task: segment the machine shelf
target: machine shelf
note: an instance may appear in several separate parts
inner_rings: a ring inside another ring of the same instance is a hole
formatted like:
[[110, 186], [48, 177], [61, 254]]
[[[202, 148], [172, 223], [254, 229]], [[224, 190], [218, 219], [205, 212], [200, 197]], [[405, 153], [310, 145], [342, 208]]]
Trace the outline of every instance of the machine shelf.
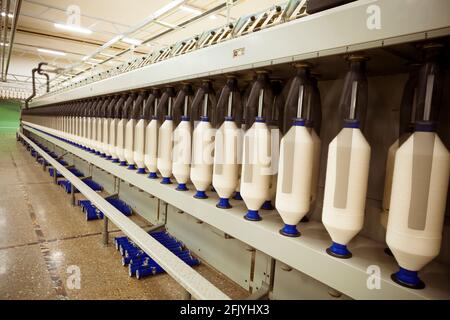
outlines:
[[[29, 144], [52, 166], [59, 172], [80, 192], [96, 206], [116, 226], [138, 246], [151, 257], [174, 279], [190, 293], [193, 297], [203, 300], [229, 300], [230, 298], [193, 269], [165, 247], [134, 222], [127, 217], [120, 211], [65, 167], [25, 136], [21, 134], [23, 139]], [[65, 143], [61, 147], [66, 148]], [[72, 152], [68, 147], [67, 151]], [[49, 137], [47, 138], [56, 140], [56, 139]]]
[[[152, 180], [111, 162], [52, 137], [36, 129], [45, 131], [44, 127], [22, 121], [23, 129], [46, 140], [140, 189], [164, 201], [190, 215], [212, 226], [287, 265], [355, 299], [450, 299], [450, 268], [433, 261], [421, 271], [421, 277], [428, 286], [422, 290], [413, 290], [397, 285], [390, 279], [390, 275], [398, 270], [395, 259], [386, 255], [383, 251], [385, 244], [360, 236], [356, 237], [349, 246], [354, 258], [346, 260], [336, 259], [326, 254], [325, 249], [330, 245], [331, 241], [322, 224], [313, 221], [300, 224], [301, 238], [288, 238], [278, 234], [283, 222], [276, 211], [260, 212], [263, 218], [262, 222], [250, 222], [243, 219], [246, 210], [243, 201], [231, 201], [233, 208], [226, 210], [215, 208], [218, 198], [213, 192], [209, 192], [210, 199], [198, 200], [193, 198], [194, 191], [180, 192], [175, 190], [175, 185], [161, 185], [159, 180]], [[373, 288], [367, 283], [376, 283], [378, 279], [374, 279], [373, 270], [380, 270], [379, 288]]]
[[[377, 0], [360, 0], [348, 4], [248, 34], [210, 46], [183, 54], [105, 79], [61, 92], [49, 93], [33, 100], [30, 106], [34, 107], [66, 101], [136, 89], [203, 77], [264, 67], [308, 59], [382, 47], [445, 36], [450, 34], [450, 2], [439, 0]], [[379, 13], [379, 24], [374, 25], [369, 22]], [[429, 16], [426, 12], [433, 12], [433, 19]]]

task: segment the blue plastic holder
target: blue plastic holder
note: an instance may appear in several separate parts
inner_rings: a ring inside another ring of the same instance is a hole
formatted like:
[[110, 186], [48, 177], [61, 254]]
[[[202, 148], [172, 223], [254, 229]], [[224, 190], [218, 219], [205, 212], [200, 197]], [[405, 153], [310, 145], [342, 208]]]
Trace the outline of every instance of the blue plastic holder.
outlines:
[[[68, 170], [73, 174], [78, 177], [82, 177], [85, 175], [82, 172], [75, 168], [69, 168]], [[52, 167], [50, 167], [49, 170], [49, 175], [53, 177], [54, 172], [54, 168]], [[56, 171], [57, 175], [58, 178], [62, 177], [62, 173], [61, 175], [59, 171]]]
[[229, 202], [229, 199], [227, 198], [220, 198], [218, 203], [216, 205], [217, 208], [224, 209], [228, 209], [232, 207]]
[[296, 225], [291, 225], [285, 224], [283, 228], [279, 231], [280, 233], [281, 234], [288, 237], [299, 237], [301, 234], [297, 229]]
[[132, 211], [131, 207], [126, 204], [125, 202], [120, 199], [116, 198], [107, 198], [106, 200], [123, 214], [126, 216], [130, 216], [132, 215]]
[[[135, 244], [125, 237], [116, 237], [115, 240], [116, 246], [122, 254], [122, 265], [127, 266], [128, 264], [129, 276], [135, 276], [140, 279], [147, 276], [154, 275], [165, 272], [156, 262]], [[193, 258], [189, 250], [184, 249], [184, 244], [166, 232], [164, 231], [149, 232], [152, 237], [172, 252], [180, 259], [190, 266], [195, 266], [201, 263], [198, 259]]]
[[82, 181], [92, 189], [92, 190], [97, 191], [102, 191], [103, 189], [103, 187], [102, 186], [91, 179], [86, 179]]
[[66, 193], [70, 193], [71, 191], [71, 183], [67, 180], [59, 180], [58, 183], [58, 185], [62, 186], [64, 188]]
[[347, 259], [352, 257], [352, 254], [348, 249], [346, 245], [344, 245], [333, 242], [331, 246], [325, 250], [330, 255], [334, 257], [343, 259]]
[[161, 184], [170, 184], [172, 183], [170, 177], [163, 177], [161, 181]]
[[119, 165], [122, 166], [126, 166], [127, 164], [127, 162], [125, 161], [120, 161]]
[[261, 209], [266, 210], [274, 210], [274, 208], [270, 200], [266, 200], [268, 201], [265, 201], [261, 208]]
[[247, 220], [250, 221], [258, 221], [262, 220], [262, 219], [257, 210], [248, 210], [247, 214], [243, 217]]
[[138, 167], [137, 174], [145, 174], [146, 172], [145, 168], [139, 168]]
[[194, 198], [199, 199], [207, 199], [208, 197], [205, 191], [197, 191], [195, 195], [194, 194]]
[[243, 199], [241, 196], [240, 192], [238, 191], [236, 191], [233, 197], [234, 200], [242, 201]]
[[188, 189], [185, 183], [179, 183], [176, 189], [178, 191], [188, 191]]
[[49, 168], [49, 173], [51, 177], [53, 177], [55, 172], [55, 170], [58, 178], [63, 176], [57, 171], [52, 167]]
[[411, 271], [400, 267], [399, 271], [391, 275], [391, 279], [396, 283], [402, 286], [412, 289], [421, 289], [425, 288], [425, 283], [419, 278], [418, 273], [417, 271]]
[[38, 163], [39, 163], [44, 166], [48, 166], [48, 162], [43, 158], [39, 158], [41, 159], [38, 159]]
[[127, 169], [130, 170], [136, 170], [136, 166], [134, 164], [130, 164]]
[[103, 218], [103, 214], [88, 200], [79, 200], [78, 203], [81, 207], [83, 212], [85, 213], [86, 219], [88, 221], [96, 220], [101, 219]]
[[157, 179], [158, 177], [156, 172], [150, 172], [148, 178], [151, 179]]

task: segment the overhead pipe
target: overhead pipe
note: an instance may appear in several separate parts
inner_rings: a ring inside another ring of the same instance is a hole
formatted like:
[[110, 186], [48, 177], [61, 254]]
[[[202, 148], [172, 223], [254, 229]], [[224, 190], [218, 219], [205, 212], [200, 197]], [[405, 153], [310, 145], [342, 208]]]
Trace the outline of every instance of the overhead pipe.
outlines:
[[6, 3], [6, 7], [5, 14], [4, 18], [5, 18], [4, 22], [3, 31], [3, 43], [2, 58], [1, 63], [2, 61], [1, 68], [1, 74], [3, 78], [4, 66], [5, 58], [6, 42], [7, 38], [8, 22], [9, 17], [8, 16], [10, 8], [10, 0], [7, 0]]
[[6, 66], [3, 81], [7, 82], [7, 78], [11, 57], [11, 53], [12, 53], [15, 36], [15, 35], [17, 28], [17, 23], [21, 8], [22, 0], [16, 0], [16, 5], [14, 13], [11, 31], [10, 43], [8, 55], [8, 58], [6, 62]]
[[50, 90], [50, 82], [49, 75], [43, 71], [42, 70], [38, 70], [38, 74], [41, 75], [45, 76], [46, 78], [46, 92], [48, 93]]
[[[41, 69], [43, 65], [47, 65], [47, 63], [45, 62], [40, 62], [37, 68], [33, 68], [32, 71], [32, 93], [25, 101], [25, 108], [28, 109], [29, 100], [30, 102], [36, 95], [36, 94], [35, 73], [37, 72], [41, 75], [43, 75], [43, 71]], [[47, 77], [47, 86], [50, 85], [49, 84], [48, 74], [44, 73]], [[49, 88], [47, 87], [47, 88], [47, 93]]]

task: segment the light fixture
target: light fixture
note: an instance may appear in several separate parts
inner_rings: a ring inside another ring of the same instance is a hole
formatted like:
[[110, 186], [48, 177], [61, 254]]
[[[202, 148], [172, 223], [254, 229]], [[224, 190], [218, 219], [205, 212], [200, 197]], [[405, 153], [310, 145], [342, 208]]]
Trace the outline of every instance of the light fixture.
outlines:
[[118, 35], [116, 36], [103, 45], [102, 47], [106, 48], [109, 47], [120, 40], [125, 36], [122, 35]]
[[9, 43], [4, 44], [3, 42], [0, 42], [0, 46], [4, 46], [8, 47], [9, 45]]
[[173, 1], [172, 1], [166, 5], [154, 12], [152, 16], [155, 19], [161, 16], [185, 2], [185, 0], [175, 0]]
[[116, 56], [115, 54], [112, 54], [101, 52], [97, 54], [107, 57], [112, 58]]
[[74, 24], [66, 24], [54, 23], [54, 25], [56, 28], [68, 31], [79, 33], [88, 34], [92, 34], [93, 31], [89, 29], [78, 26]]
[[212, 15], [208, 17], [212, 20], [215, 20], [219, 18], [215, 15]]
[[97, 59], [87, 56], [82, 59], [85, 63], [99, 63], [104, 61], [101, 59]]
[[38, 48], [37, 51], [44, 53], [52, 54], [53, 55], [64, 56], [67, 54], [64, 52], [53, 50], [41, 48]]
[[129, 44], [137, 46], [142, 44], [142, 41], [138, 39], [125, 37], [120, 40], [122, 41]]
[[[13, 14], [9, 13], [8, 12], [8, 17], [11, 18], [15, 17], [14, 16]], [[6, 16], [6, 12], [1, 12], [1, 16], [4, 16], [2, 17]]]
[[197, 15], [203, 14], [202, 13], [202, 11], [198, 9], [197, 9], [189, 6], [183, 5], [182, 5], [178, 8], [186, 12], [191, 13]]
[[161, 20], [158, 20], [157, 23], [163, 26], [168, 28], [175, 29], [179, 28], [179, 26], [174, 24], [169, 23]]

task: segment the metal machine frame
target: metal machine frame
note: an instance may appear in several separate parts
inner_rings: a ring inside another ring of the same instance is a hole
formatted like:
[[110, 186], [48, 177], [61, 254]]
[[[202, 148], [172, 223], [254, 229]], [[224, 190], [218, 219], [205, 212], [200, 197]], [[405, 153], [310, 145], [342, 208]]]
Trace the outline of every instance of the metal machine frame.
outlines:
[[[290, 18], [269, 28], [260, 27], [258, 32], [241, 32], [247, 34], [219, 41], [221, 35], [227, 36], [222, 29], [204, 38], [192, 38], [135, 63], [108, 78], [97, 77], [98, 81], [79, 85], [67, 90], [50, 93], [35, 99], [30, 104], [31, 108], [95, 96], [233, 72], [280, 65], [296, 61], [336, 55], [355, 51], [382, 48], [389, 46], [450, 35], [450, 2], [438, 0], [423, 1], [419, 0], [360, 0], [346, 5], [308, 16], [301, 10], [292, 12]], [[191, 191], [183, 193], [176, 191], [173, 186], [165, 186], [98, 157], [52, 137], [42, 132], [45, 128], [23, 121], [22, 126], [23, 131], [56, 146], [115, 177], [169, 204], [172, 212], [182, 212], [228, 237], [235, 239], [255, 252], [255, 259], [272, 259], [280, 263], [277, 268], [298, 270], [301, 274], [351, 298], [362, 299], [450, 299], [450, 286], [446, 281], [449, 275], [448, 267], [434, 261], [428, 266], [433, 274], [424, 274], [423, 279], [429, 285], [423, 290], [413, 290], [402, 287], [391, 281], [390, 274], [398, 269], [395, 260], [383, 254], [384, 244], [359, 235], [352, 243], [353, 259], [339, 260], [327, 255], [324, 250], [329, 244], [329, 238], [321, 223], [312, 221], [302, 226], [302, 236], [298, 238], [287, 238], [279, 235], [281, 220], [275, 210], [263, 215], [263, 221], [257, 223], [245, 221], [243, 217], [245, 210], [243, 203], [233, 203], [233, 208], [225, 211], [215, 207], [218, 198], [212, 197], [206, 200], [195, 200]], [[374, 276], [371, 272], [374, 266], [382, 270], [379, 277], [380, 287], [370, 289], [367, 283]], [[366, 23], [378, 13], [381, 13], [380, 28]], [[204, 48], [195, 50], [195, 45], [203, 39]], [[250, 279], [253, 283], [247, 286], [255, 289], [259, 279]], [[433, 8], [433, 20], [423, 14]], [[275, 21], [279, 15], [273, 9], [269, 13]], [[262, 274], [266, 275], [266, 271], [257, 270]]]

